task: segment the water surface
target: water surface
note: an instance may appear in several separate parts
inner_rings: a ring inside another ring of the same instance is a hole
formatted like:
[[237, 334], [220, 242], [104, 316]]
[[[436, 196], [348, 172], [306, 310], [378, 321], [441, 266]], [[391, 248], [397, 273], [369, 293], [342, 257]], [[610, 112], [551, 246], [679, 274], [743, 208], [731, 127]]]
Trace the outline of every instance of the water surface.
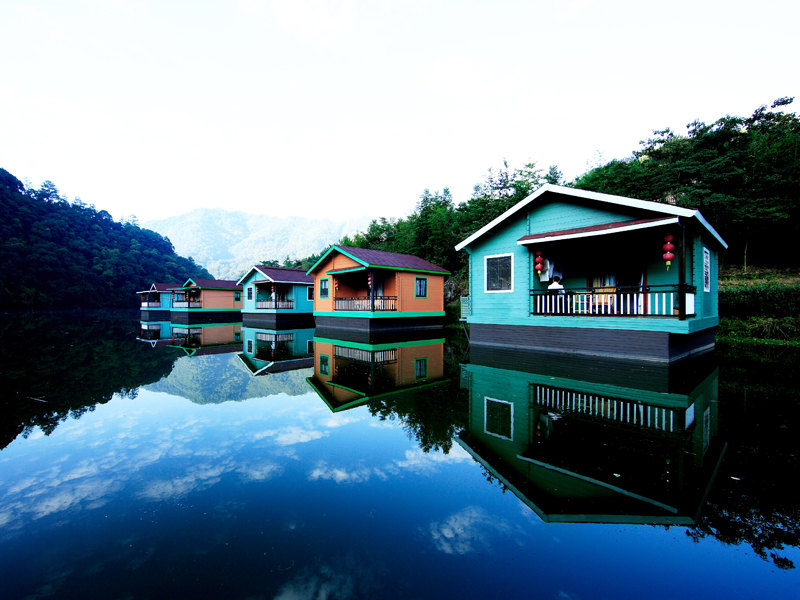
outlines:
[[464, 339], [447, 333], [364, 345], [296, 330], [293, 334], [238, 328], [229, 341], [210, 331], [169, 339], [143, 335], [134, 315], [70, 315], [4, 319], [0, 349], [4, 381], [0, 480], [0, 598], [458, 598], [797, 597], [799, 499], [791, 480], [798, 471], [796, 355], [724, 347], [712, 358], [681, 369], [634, 368], [619, 364], [471, 350]]

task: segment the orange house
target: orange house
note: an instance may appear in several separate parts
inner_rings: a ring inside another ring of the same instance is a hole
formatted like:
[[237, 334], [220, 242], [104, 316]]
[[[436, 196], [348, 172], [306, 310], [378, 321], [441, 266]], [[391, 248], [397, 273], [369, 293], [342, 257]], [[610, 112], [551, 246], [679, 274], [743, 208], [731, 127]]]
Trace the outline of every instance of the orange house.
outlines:
[[314, 279], [314, 315], [317, 328], [345, 329], [349, 331], [384, 331], [418, 327], [442, 326], [444, 317], [444, 279], [449, 273], [445, 269], [413, 255], [334, 245], [326, 251], [320, 259], [308, 272]]
[[188, 279], [180, 288], [172, 288], [172, 304], [170, 313], [171, 321], [175, 323], [191, 324], [198, 323], [242, 323], [242, 286], [235, 281], [229, 280], [221, 280], [199, 279]]

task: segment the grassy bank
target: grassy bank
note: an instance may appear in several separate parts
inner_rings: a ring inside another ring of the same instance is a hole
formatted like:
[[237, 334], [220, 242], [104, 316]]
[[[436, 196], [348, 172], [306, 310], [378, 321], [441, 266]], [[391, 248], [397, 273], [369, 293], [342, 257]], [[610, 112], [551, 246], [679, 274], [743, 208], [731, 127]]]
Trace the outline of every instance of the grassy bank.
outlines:
[[749, 268], [746, 273], [741, 267], [725, 267], [720, 274], [720, 296], [719, 300], [720, 324], [717, 333], [717, 340], [733, 343], [745, 342], [767, 345], [800, 346], [800, 270], [759, 267]]

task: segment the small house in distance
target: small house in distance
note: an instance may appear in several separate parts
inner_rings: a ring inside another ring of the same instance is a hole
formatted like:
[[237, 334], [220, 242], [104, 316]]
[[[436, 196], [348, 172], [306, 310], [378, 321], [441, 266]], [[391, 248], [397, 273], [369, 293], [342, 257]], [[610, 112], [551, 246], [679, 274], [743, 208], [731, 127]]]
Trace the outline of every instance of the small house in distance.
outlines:
[[274, 329], [284, 327], [295, 328], [314, 327], [313, 311], [314, 305], [314, 279], [302, 269], [275, 267], [255, 265], [236, 283], [242, 287], [244, 295], [242, 310], [243, 323], [247, 327]]
[[307, 273], [314, 278], [314, 316], [317, 327], [363, 333], [368, 337], [374, 333], [412, 329], [442, 327], [444, 320], [444, 279], [449, 272], [434, 264], [412, 255], [343, 246], [333, 245]]
[[173, 283], [152, 283], [149, 289], [137, 292], [140, 299], [141, 320], [146, 321], [162, 321], [170, 319], [170, 314], [172, 294], [170, 290], [179, 286], [179, 284]]
[[671, 363], [714, 348], [714, 332], [718, 322], [718, 253], [728, 245], [698, 211], [672, 205], [546, 184], [455, 246], [469, 254], [470, 295], [462, 303], [462, 318], [470, 323], [470, 344]]
[[226, 323], [241, 323], [242, 295], [242, 288], [236, 281], [190, 278], [182, 286], [171, 289], [172, 296], [171, 319], [172, 323], [187, 324]]

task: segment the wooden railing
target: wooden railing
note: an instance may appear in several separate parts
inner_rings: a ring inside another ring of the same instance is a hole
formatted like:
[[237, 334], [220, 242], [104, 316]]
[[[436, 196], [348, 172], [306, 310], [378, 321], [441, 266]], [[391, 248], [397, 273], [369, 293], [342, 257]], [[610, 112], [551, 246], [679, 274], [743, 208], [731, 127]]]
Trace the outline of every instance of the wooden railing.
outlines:
[[293, 341], [294, 335], [293, 333], [276, 333], [256, 332], [256, 340], [259, 341], [270, 342]]
[[293, 300], [256, 300], [256, 308], [259, 309], [285, 310], [289, 310], [293, 309]]
[[338, 358], [345, 358], [362, 362], [371, 363], [387, 363], [396, 361], [396, 349], [390, 349], [375, 351], [339, 346], [334, 346], [334, 355]]
[[558, 413], [579, 415], [616, 422], [648, 429], [653, 429], [671, 433], [687, 429], [694, 421], [694, 408], [674, 408], [651, 405], [636, 401], [581, 392], [544, 385], [532, 384], [532, 396], [536, 404]]
[[695, 315], [695, 288], [691, 286], [683, 286], [683, 315], [681, 315], [681, 292], [678, 285], [655, 285], [642, 287], [606, 287], [554, 290], [532, 290], [531, 314], [545, 316], [557, 315], [562, 316], [595, 316], [639, 317], [646, 316], [669, 317], [691, 316]]
[[202, 301], [173, 301], [173, 308], [202, 308]]
[[161, 307], [160, 302], [150, 302], [145, 301], [141, 302], [141, 309], [154, 308], [159, 308]]
[[336, 297], [335, 300], [334, 310], [343, 311], [365, 311], [369, 312], [388, 311], [396, 311], [396, 296], [375, 296], [373, 305], [373, 299], [368, 296], [361, 296], [359, 297]]

